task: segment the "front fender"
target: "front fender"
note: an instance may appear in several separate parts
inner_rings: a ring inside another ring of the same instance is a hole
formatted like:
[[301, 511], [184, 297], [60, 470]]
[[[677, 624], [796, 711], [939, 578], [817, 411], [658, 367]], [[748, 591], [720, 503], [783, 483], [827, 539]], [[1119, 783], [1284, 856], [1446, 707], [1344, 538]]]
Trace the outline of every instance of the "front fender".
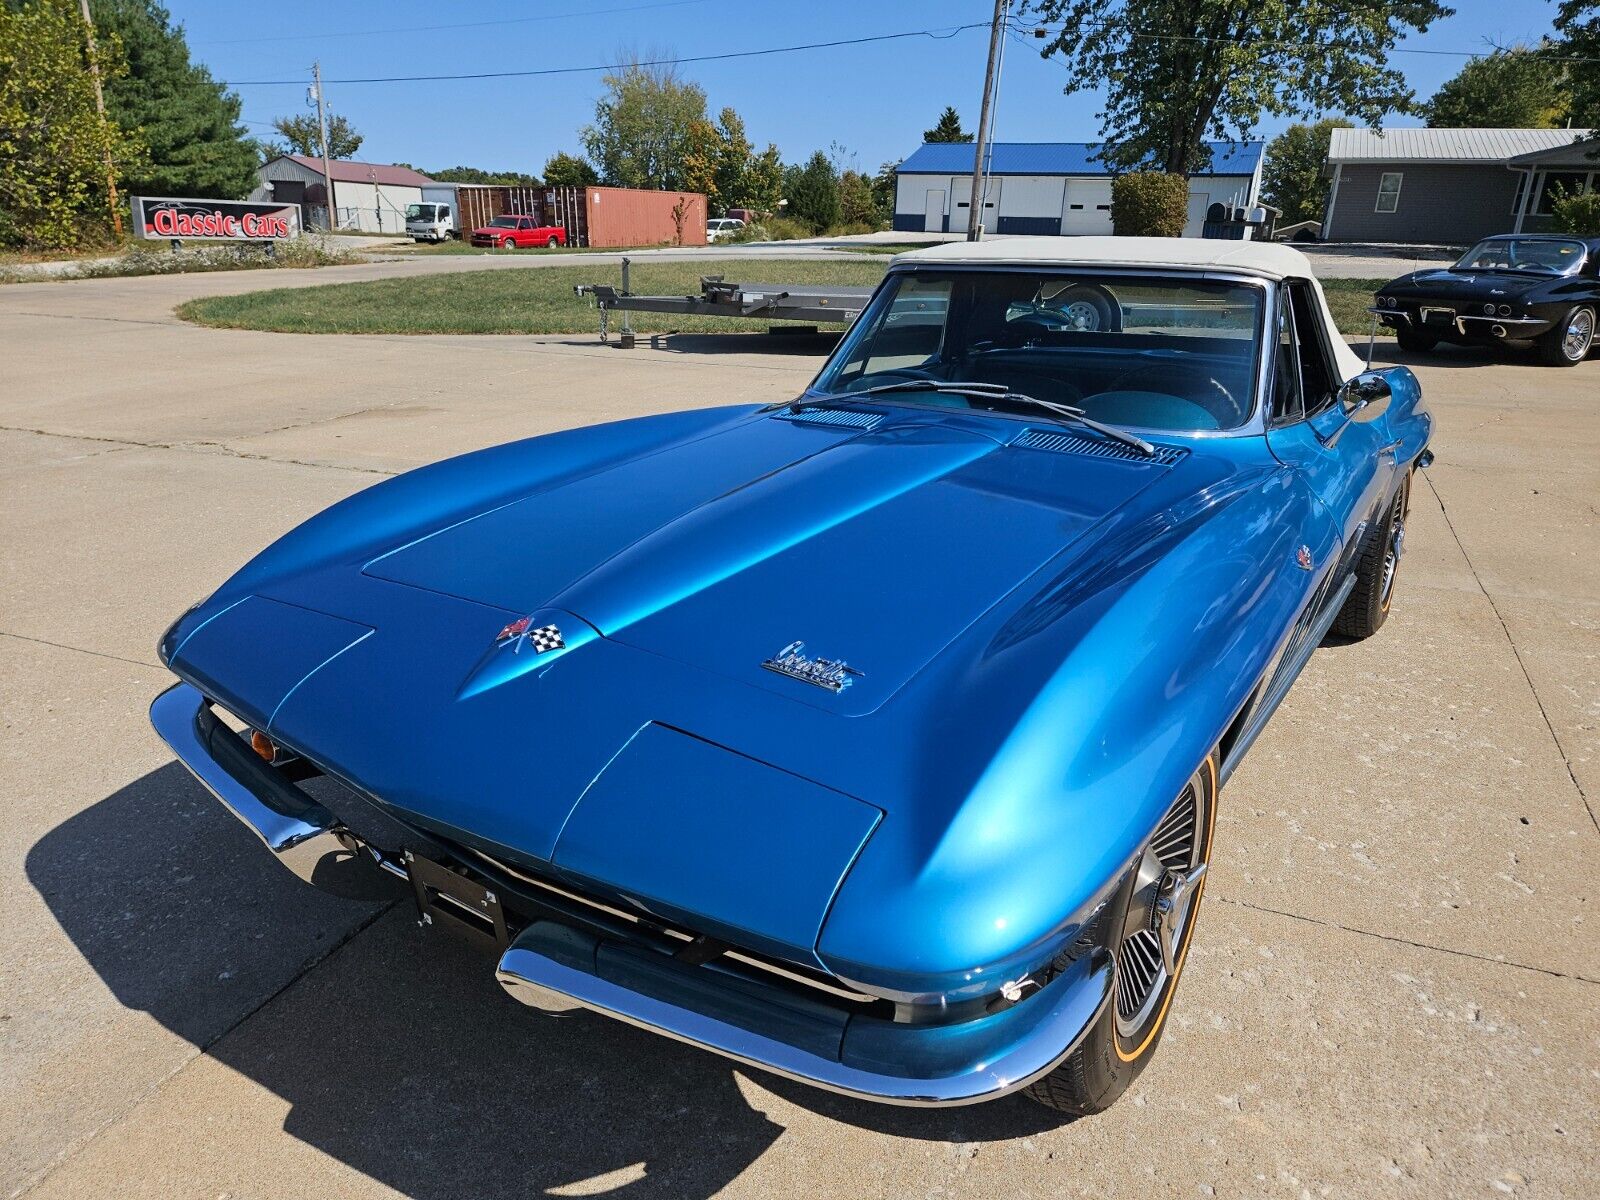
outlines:
[[[1279, 468], [1196, 502], [1190, 514], [1170, 510], [1130, 530], [1124, 547], [1106, 546], [1043, 587], [989, 630], [986, 644], [940, 682], [955, 697], [928, 736], [926, 779], [963, 781], [937, 828], [916, 821], [931, 805], [888, 814], [843, 884], [817, 945], [821, 960], [843, 977], [909, 998], [978, 996], [1048, 959], [1106, 896], [1181, 789], [1247, 702], [1313, 592], [1316, 577], [1296, 564], [1300, 545], [1309, 545], [1317, 562], [1332, 562], [1338, 541], [1333, 524], [1296, 475]], [[976, 773], [962, 755], [984, 754]]]

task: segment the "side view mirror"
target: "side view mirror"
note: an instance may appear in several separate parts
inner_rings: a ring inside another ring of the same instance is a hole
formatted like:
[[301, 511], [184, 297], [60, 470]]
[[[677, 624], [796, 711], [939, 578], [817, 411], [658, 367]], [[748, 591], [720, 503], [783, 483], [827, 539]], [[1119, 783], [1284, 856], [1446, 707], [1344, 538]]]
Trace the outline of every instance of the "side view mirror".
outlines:
[[1392, 398], [1392, 390], [1383, 373], [1368, 371], [1356, 376], [1341, 387], [1338, 394], [1339, 403], [1349, 421], [1361, 423], [1373, 421], [1385, 413]]

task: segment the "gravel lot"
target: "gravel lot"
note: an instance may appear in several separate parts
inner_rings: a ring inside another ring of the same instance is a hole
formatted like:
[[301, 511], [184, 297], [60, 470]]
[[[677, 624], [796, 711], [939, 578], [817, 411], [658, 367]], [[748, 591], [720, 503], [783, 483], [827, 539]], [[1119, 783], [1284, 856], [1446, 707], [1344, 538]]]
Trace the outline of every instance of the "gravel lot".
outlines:
[[201, 329], [171, 318], [182, 299], [261, 287], [465, 269], [458, 258], [304, 272], [18, 284], [1, 289], [0, 542], [0, 908], [7, 916], [7, 952], [0, 960], [0, 1195], [157, 1197], [602, 1195], [628, 1197], [1486, 1196], [1592, 1197], [1600, 1106], [1600, 941], [1591, 918], [1600, 871], [1600, 360], [1560, 371], [1460, 351], [1413, 363], [1439, 415], [1438, 461], [1416, 493], [1394, 619], [1369, 643], [1322, 650], [1223, 797], [1208, 899], [1163, 1049], [1132, 1092], [1108, 1115], [1068, 1125], [1019, 1098], [943, 1114], [878, 1108], [819, 1094], [593, 1016], [543, 1020], [501, 993], [484, 953], [418, 928], [404, 906], [365, 908], [300, 886], [190, 779], [150, 731], [144, 711], [166, 680], [153, 646], [167, 622], [278, 533], [379, 476], [489, 443], [631, 414], [789, 396], [818, 366], [815, 348], [759, 334], [685, 337], [624, 353], [577, 337], [314, 337]]

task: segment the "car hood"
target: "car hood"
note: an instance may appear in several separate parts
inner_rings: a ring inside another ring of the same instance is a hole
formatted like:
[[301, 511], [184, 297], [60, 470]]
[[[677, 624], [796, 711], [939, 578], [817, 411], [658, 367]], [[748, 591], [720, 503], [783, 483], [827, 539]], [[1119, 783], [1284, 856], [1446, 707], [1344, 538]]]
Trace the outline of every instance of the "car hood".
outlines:
[[[1094, 628], [1125, 587], [1251, 480], [1279, 476], [1263, 447], [1250, 468], [1200, 443], [1147, 459], [1066, 427], [905, 409], [840, 418], [771, 412], [723, 421], [706, 432], [548, 479], [355, 554], [301, 551], [317, 527], [266, 553], [172, 633], [163, 653], [174, 670], [223, 705], [411, 822], [534, 870], [549, 870], [729, 940], [807, 962], [841, 881], [872, 840], [877, 859], [913, 877], [935, 856], [1017, 715]], [[784, 651], [847, 665], [811, 682], [764, 665]], [[1247, 606], [1264, 594], [1246, 565], [1219, 560], [1205, 570], [1222, 572]], [[365, 530], [405, 505], [381, 486], [356, 508]], [[1161, 669], [1135, 633], [1128, 634], [1130, 670]], [[1106, 744], [1088, 712], [1067, 735]], [[1012, 836], [1002, 820], [974, 841]], [[451, 486], [474, 486], [464, 467]]]
[[[819, 447], [782, 420], [766, 420], [688, 451], [689, 461], [651, 459], [629, 463], [483, 513], [367, 563], [367, 575], [524, 614], [548, 610], [573, 614], [605, 638], [849, 716], [876, 709], [978, 616], [1160, 475], [1164, 467], [1045, 452], [1012, 443], [1021, 426], [1000, 430], [908, 421]], [[850, 664], [842, 690], [803, 684], [764, 665], [798, 641], [797, 654]], [[710, 469], [715, 458], [749, 463], [748, 476]]]

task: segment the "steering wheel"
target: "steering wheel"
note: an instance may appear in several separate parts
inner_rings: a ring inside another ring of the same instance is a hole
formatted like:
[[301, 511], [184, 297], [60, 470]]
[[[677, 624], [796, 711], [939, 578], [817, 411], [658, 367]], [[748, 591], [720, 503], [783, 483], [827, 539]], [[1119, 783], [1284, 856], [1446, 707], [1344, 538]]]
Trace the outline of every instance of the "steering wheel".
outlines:
[[[1117, 378], [1106, 391], [1145, 391], [1166, 393], [1203, 409], [1216, 419], [1218, 428], [1230, 428], [1243, 423], [1247, 412], [1227, 386], [1215, 376], [1199, 374], [1165, 364], [1135, 368]], [[1222, 402], [1231, 413], [1214, 406], [1214, 399]]]

